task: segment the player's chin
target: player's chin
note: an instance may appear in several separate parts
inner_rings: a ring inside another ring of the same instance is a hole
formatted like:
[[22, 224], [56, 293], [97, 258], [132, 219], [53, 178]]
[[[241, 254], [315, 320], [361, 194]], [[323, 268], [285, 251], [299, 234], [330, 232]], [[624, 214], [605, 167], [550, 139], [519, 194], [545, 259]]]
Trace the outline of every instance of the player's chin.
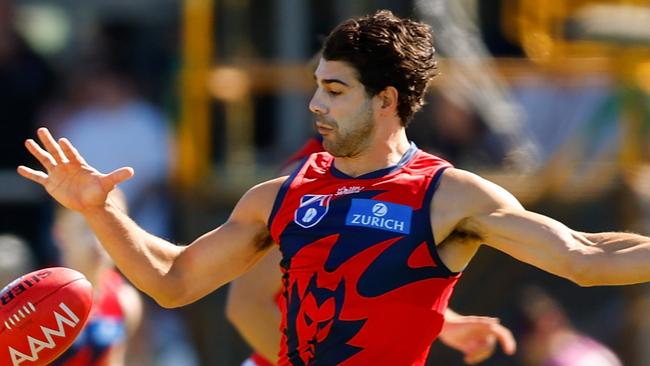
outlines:
[[338, 147], [338, 145], [332, 136], [323, 136], [323, 142], [322, 140], [323, 149], [327, 152], [334, 156], [340, 156], [340, 150]]

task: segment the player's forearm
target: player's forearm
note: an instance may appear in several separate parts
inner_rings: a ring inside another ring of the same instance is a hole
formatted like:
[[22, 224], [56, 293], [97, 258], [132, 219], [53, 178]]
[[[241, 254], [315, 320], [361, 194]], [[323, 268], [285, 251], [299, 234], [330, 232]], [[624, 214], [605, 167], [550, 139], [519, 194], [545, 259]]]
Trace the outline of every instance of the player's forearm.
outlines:
[[587, 286], [600, 285], [617, 285], [632, 284], [650, 281], [650, 238], [637, 234], [621, 232], [589, 233], [575, 232], [574, 236], [579, 243], [597, 250], [590, 250], [583, 260], [578, 263], [580, 284]]
[[83, 212], [88, 224], [122, 273], [137, 287], [163, 305], [174, 296], [173, 291], [179, 286], [174, 286], [173, 278], [170, 274], [170, 270], [175, 259], [180, 253], [182, 249], [175, 245], [152, 235], [142, 229], [117, 207], [109, 203], [105, 207]]

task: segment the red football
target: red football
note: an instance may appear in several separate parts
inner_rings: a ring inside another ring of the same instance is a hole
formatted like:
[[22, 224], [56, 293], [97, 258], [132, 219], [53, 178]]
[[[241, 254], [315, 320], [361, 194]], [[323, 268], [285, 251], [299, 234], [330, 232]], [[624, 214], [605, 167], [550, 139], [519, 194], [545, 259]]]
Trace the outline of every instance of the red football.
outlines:
[[86, 323], [92, 304], [93, 295], [92, 287], [83, 274], [68, 268], [56, 267], [39, 270], [25, 275], [15, 280], [0, 291], [0, 365], [25, 366], [39, 366], [48, 364], [64, 352], [74, 341]]

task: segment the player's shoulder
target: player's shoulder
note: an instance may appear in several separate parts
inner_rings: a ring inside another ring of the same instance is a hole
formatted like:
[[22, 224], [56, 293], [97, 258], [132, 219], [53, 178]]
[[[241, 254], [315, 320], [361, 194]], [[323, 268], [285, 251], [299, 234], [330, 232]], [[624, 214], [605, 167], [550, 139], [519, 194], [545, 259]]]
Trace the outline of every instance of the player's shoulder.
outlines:
[[257, 198], [267, 198], [275, 199], [275, 197], [284, 183], [289, 179], [288, 175], [283, 176], [268, 180], [260, 183], [250, 188], [246, 194], [252, 197]]
[[273, 207], [276, 198], [282, 186], [288, 178], [288, 176], [283, 176], [277, 178], [271, 179], [258, 184], [250, 188], [240, 199], [235, 209], [234, 214], [245, 214], [246, 216], [259, 218], [261, 220], [266, 221]]
[[476, 174], [465, 170], [452, 167], [445, 170], [441, 178], [441, 186], [445, 185], [445, 188], [452, 190], [461, 190], [470, 192], [474, 190], [486, 189], [485, 186], [490, 184], [490, 182]]
[[451, 206], [468, 214], [476, 211], [480, 212], [486, 209], [490, 210], [496, 207], [507, 206], [518, 203], [508, 191], [496, 184], [474, 173], [465, 170], [454, 168], [448, 168], [444, 172], [440, 180], [435, 199], [441, 203], [446, 203], [445, 206]]

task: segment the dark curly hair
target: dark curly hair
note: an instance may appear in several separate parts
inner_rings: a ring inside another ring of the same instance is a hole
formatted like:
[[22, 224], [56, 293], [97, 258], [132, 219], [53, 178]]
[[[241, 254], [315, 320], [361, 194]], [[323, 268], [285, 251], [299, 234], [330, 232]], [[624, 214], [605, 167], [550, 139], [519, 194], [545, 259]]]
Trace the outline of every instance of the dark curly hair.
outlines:
[[395, 87], [399, 93], [397, 110], [403, 126], [407, 126], [414, 113], [418, 111], [424, 103], [423, 99], [428, 83], [437, 73], [437, 62], [433, 45], [431, 28], [423, 23], [397, 17], [389, 10], [381, 10], [371, 15], [350, 19], [339, 25], [328, 35], [323, 46], [322, 55], [325, 60], [346, 62], [356, 69], [360, 82], [364, 85], [369, 96], [374, 96], [389, 86]]

